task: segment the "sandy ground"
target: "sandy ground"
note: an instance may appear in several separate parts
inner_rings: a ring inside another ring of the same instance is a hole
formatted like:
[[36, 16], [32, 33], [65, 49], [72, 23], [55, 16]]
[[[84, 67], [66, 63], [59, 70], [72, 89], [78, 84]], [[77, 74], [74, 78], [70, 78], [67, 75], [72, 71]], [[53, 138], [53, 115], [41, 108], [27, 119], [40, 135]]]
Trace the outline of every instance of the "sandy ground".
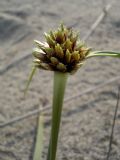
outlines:
[[[43, 40], [43, 33], [50, 30], [52, 28], [56, 28], [61, 21], [79, 31], [82, 39], [90, 28], [90, 27], [101, 12], [101, 8], [108, 2], [113, 0], [64, 0], [6, 0], [1, 0], [0, 3], [0, 125], [14, 118], [25, 114], [39, 108], [39, 106], [44, 106], [51, 104], [53, 80], [53, 73], [42, 71], [37, 72], [29, 89], [26, 99], [23, 96], [23, 91], [32, 66], [32, 56], [29, 56], [20, 62], [11, 67], [9, 64], [13, 63], [14, 60], [19, 58], [24, 55], [32, 52], [33, 44], [33, 40], [36, 39]], [[58, 149], [58, 160], [105, 160], [108, 149], [109, 138], [113, 116], [116, 104], [116, 96], [118, 88], [120, 84], [120, 78], [111, 83], [82, 96], [67, 101], [64, 105]], [[35, 115], [31, 117], [10, 125], [0, 128], [0, 160], [32, 160], [32, 155], [36, 130], [37, 119]], [[86, 64], [73, 76], [69, 77], [65, 98], [81, 93], [81, 94], [88, 89], [92, 88], [120, 75], [120, 59], [106, 58], [95, 58], [88, 60]], [[87, 41], [88, 45], [98, 50], [103, 49], [120, 50], [120, 15], [119, 11], [120, 7], [120, 1], [116, 1], [108, 14]], [[116, 123], [111, 156], [111, 160], [120, 160], [120, 109], [119, 109]], [[50, 127], [50, 119], [51, 108], [45, 111], [45, 142], [43, 155], [43, 159], [45, 159], [48, 144]]]

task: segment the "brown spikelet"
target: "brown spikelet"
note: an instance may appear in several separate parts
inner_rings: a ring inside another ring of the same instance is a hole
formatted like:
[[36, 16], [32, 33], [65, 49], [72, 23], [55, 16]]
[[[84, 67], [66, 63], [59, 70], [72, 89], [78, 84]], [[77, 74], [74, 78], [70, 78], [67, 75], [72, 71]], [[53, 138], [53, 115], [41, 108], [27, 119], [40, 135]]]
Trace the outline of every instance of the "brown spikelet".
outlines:
[[62, 72], [67, 72], [72, 73], [76, 72], [83, 63], [83, 62], [88, 54], [90, 53], [91, 49], [86, 47], [83, 42], [79, 40], [78, 35], [79, 34], [74, 33], [72, 29], [65, 27], [62, 23], [61, 26], [55, 31], [51, 31], [47, 34], [46, 32], [45, 35], [46, 41], [45, 43], [35, 40], [36, 47], [33, 52], [33, 55], [35, 58], [34, 62], [36, 67], [47, 70], [50, 70]]

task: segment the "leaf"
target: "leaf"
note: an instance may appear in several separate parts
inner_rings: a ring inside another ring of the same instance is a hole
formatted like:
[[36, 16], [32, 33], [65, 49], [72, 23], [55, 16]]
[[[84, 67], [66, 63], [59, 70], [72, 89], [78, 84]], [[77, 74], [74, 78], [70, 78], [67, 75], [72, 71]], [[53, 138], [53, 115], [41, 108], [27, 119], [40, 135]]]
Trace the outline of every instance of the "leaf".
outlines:
[[26, 95], [28, 88], [30, 84], [30, 82], [31, 82], [37, 68], [34, 66], [32, 70], [28, 79], [28, 81], [26, 85], [26, 87], [24, 91], [24, 97]]
[[88, 58], [94, 57], [97, 56], [95, 57], [100, 56], [105, 56], [116, 57], [120, 58], [120, 52], [110, 51], [93, 51], [95, 52], [91, 52], [87, 57]]
[[39, 115], [38, 119], [38, 123], [37, 134], [35, 148], [34, 153], [33, 160], [41, 160], [42, 155], [43, 143], [43, 128], [44, 130], [43, 121], [43, 116], [41, 115]]

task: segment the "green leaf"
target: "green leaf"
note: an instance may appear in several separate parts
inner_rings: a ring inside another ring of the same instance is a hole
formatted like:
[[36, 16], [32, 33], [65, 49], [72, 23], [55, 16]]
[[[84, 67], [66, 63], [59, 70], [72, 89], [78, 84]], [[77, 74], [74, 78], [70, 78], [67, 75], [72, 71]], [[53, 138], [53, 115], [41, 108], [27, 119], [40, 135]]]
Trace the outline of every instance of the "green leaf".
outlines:
[[91, 52], [87, 57], [88, 58], [94, 57], [97, 56], [95, 57], [100, 56], [105, 56], [116, 57], [120, 58], [120, 52], [110, 51], [93, 51], [95, 52]]
[[43, 134], [44, 136], [43, 131], [44, 127], [43, 124], [43, 116], [41, 115], [39, 115], [38, 119], [38, 123], [37, 134], [35, 147], [33, 160], [41, 160], [42, 155], [43, 143]]
[[57, 145], [59, 132], [61, 117], [63, 103], [64, 95], [68, 74], [66, 73], [55, 72], [54, 75], [54, 91], [53, 100], [52, 117], [52, 125], [50, 141], [49, 146], [47, 157], [47, 160], [54, 160], [56, 159]]
[[31, 81], [32, 81], [32, 79], [36, 71], [36, 67], [35, 66], [33, 67], [27, 82], [26, 87], [24, 91], [24, 97], [26, 95], [27, 91]]

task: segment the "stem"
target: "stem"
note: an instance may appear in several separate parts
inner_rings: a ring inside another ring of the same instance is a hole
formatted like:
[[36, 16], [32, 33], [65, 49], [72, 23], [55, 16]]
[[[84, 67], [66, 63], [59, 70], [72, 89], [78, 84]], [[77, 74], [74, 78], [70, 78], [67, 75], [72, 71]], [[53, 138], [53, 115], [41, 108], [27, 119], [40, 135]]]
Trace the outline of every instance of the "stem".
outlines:
[[57, 145], [59, 132], [61, 117], [63, 103], [64, 95], [66, 84], [67, 79], [68, 75], [65, 73], [55, 72], [54, 75], [54, 91], [53, 100], [52, 121], [51, 135], [50, 140], [49, 147], [48, 151], [47, 160], [54, 160], [56, 159]]

